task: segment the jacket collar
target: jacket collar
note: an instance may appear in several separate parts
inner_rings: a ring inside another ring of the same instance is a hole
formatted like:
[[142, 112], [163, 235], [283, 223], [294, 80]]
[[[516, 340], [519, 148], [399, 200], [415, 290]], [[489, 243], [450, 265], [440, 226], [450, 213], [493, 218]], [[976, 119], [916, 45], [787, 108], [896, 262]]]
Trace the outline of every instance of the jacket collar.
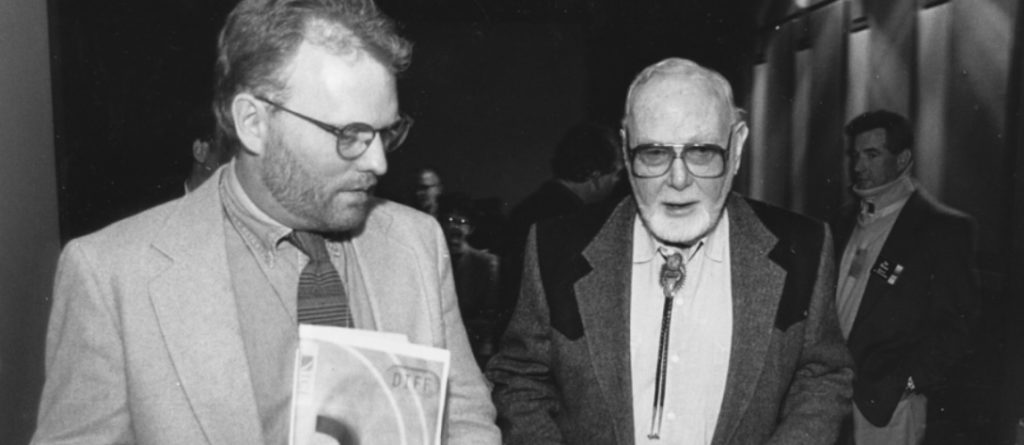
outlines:
[[749, 407], [765, 364], [771, 336], [765, 334], [773, 331], [777, 310], [786, 278], [786, 272], [779, 263], [780, 259], [791, 252], [765, 226], [745, 200], [737, 195], [732, 195], [728, 204], [730, 223], [730, 244], [733, 311], [733, 324], [732, 347], [723, 403], [712, 444], [728, 444]]
[[[879, 253], [877, 261], [885, 259], [899, 263], [904, 258], [918, 245], [921, 225], [925, 223], [934, 206], [931, 202], [931, 198], [922, 188], [918, 188], [909, 198], [902, 208]], [[885, 279], [874, 273], [870, 273], [853, 326], [851, 328], [849, 339], [851, 343], [856, 341], [858, 329], [878, 301], [892, 289]]]
[[[423, 277], [436, 272], [430, 271], [419, 272], [427, 266], [448, 267], [450, 277], [450, 261], [446, 258], [434, 258], [429, 261], [425, 255], [416, 251], [413, 247], [401, 241], [409, 236], [403, 232], [413, 229], [400, 227], [403, 221], [395, 217], [396, 204], [377, 199], [373, 202], [366, 221], [362, 229], [354, 233], [351, 239], [358, 259], [361, 277], [373, 316], [376, 329], [381, 331], [406, 333], [411, 342], [439, 346], [444, 337], [440, 323], [431, 321], [441, 319], [440, 308], [434, 305], [422, 304], [429, 299], [418, 297], [429, 291]], [[423, 316], [425, 310], [429, 316]]]

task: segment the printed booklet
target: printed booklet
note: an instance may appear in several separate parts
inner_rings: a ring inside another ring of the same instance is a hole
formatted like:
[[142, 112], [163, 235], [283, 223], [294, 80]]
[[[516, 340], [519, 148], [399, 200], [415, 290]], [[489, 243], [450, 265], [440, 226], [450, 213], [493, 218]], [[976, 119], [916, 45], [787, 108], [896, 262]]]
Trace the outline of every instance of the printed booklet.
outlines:
[[409, 343], [405, 335], [334, 327], [300, 324], [299, 329], [300, 344], [296, 356], [292, 408], [290, 445], [371, 445], [376, 444], [399, 445], [440, 445], [441, 431], [451, 354], [446, 350]]

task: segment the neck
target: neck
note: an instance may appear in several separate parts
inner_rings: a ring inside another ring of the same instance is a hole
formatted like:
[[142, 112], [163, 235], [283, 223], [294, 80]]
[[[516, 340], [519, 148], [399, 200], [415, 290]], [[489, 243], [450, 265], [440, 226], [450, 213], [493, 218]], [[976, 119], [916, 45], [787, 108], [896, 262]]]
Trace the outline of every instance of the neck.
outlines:
[[916, 190], [916, 186], [909, 173], [911, 169], [909, 165], [900, 175], [892, 181], [877, 187], [862, 189], [853, 187], [852, 192], [864, 203], [868, 203], [877, 210], [888, 205], [906, 198]]

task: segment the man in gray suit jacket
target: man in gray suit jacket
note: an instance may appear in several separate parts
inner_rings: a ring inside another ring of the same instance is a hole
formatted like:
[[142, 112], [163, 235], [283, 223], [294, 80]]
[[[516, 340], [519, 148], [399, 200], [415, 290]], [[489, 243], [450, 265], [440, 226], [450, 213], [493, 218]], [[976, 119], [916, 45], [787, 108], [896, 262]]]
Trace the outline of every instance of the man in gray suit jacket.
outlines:
[[840, 334], [834, 309], [834, 262], [829, 229], [822, 223], [729, 193], [748, 130], [732, 100], [731, 86], [720, 74], [686, 60], [668, 59], [646, 68], [634, 81], [628, 93], [623, 124], [624, 156], [634, 193], [610, 212], [599, 208], [538, 224], [530, 235], [519, 302], [498, 354], [487, 365], [499, 414], [498, 422], [510, 444], [623, 444], [636, 443], [737, 444], [830, 444], [835, 440], [842, 417], [850, 411], [851, 359]]
[[117, 444], [282, 444], [288, 441], [293, 364], [297, 343], [298, 281], [311, 259], [293, 243], [293, 232], [305, 231], [324, 237], [316, 263], [336, 271], [343, 291], [322, 298], [334, 304], [346, 294], [349, 317], [342, 317], [356, 328], [403, 333], [414, 343], [449, 349], [451, 362], [444, 430], [446, 444], [497, 444], [501, 440], [485, 381], [471, 354], [457, 306], [447, 249], [438, 225], [430, 217], [403, 206], [372, 198], [372, 188], [387, 168], [385, 153], [400, 145], [411, 121], [399, 113], [394, 74], [407, 64], [411, 48], [370, 0], [269, 1], [244, 0], [230, 13], [220, 38], [215, 105], [221, 129], [242, 148], [235, 158], [195, 192], [71, 242], [62, 253], [57, 276], [46, 350], [46, 379], [34, 443]]

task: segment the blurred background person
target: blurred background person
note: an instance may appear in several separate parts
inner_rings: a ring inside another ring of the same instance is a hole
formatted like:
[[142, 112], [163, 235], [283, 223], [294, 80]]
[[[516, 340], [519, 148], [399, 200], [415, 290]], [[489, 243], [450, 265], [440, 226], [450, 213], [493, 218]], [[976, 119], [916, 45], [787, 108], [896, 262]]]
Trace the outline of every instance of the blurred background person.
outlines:
[[216, 121], [212, 111], [208, 105], [194, 109], [190, 114], [187, 125], [189, 135], [193, 137], [191, 148], [191, 159], [189, 173], [185, 183], [185, 189], [186, 193], [193, 191], [213, 175], [217, 168], [231, 160], [232, 153], [226, 140], [220, 136], [216, 130]]
[[429, 167], [417, 169], [416, 173], [414, 187], [411, 201], [411, 205], [415, 208], [436, 217], [438, 216], [439, 204], [439, 199], [444, 191], [443, 185], [440, 177], [436, 170]]
[[445, 235], [451, 259], [456, 290], [459, 306], [474, 355], [482, 367], [494, 352], [497, 332], [495, 327], [497, 312], [500, 261], [498, 256], [485, 250], [477, 248], [470, 243], [470, 239], [476, 228], [477, 211], [469, 197], [463, 194], [449, 194], [439, 200], [439, 219]]
[[586, 206], [603, 202], [616, 202], [629, 193], [628, 181], [622, 181], [622, 161], [619, 155], [619, 139], [610, 128], [593, 122], [582, 122], [569, 128], [555, 148], [550, 165], [553, 176], [520, 202], [509, 214], [500, 251], [503, 261], [502, 266], [501, 319], [506, 320], [510, 316], [518, 294], [525, 244], [531, 226], [540, 221], [576, 212]]
[[864, 445], [943, 443], [955, 428], [950, 415], [959, 408], [945, 399], [955, 376], [955, 370], [968, 353], [972, 328], [980, 303], [974, 275], [974, 219], [939, 202], [911, 176], [914, 145], [912, 125], [905, 116], [885, 110], [875, 110], [857, 116], [845, 128], [855, 204], [845, 207], [832, 222], [839, 268], [836, 298], [840, 327], [859, 370], [854, 384], [852, 428], [853, 443]]

